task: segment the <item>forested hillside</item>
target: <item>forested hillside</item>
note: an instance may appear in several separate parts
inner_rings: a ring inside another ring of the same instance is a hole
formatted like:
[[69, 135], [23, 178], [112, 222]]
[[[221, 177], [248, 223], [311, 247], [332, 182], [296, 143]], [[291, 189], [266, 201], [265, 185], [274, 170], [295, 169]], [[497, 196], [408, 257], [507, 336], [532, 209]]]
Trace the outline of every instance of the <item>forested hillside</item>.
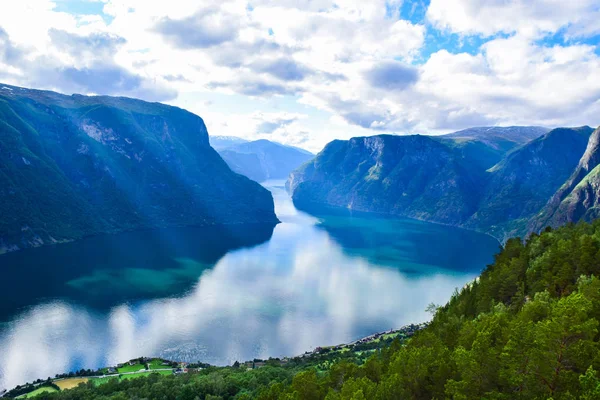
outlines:
[[[296, 206], [310, 212], [325, 206], [411, 218], [463, 227], [490, 234], [502, 242], [514, 236], [523, 236], [546, 227], [542, 219], [540, 228], [532, 228], [530, 221], [535, 218], [572, 174], [580, 162], [588, 144], [593, 148], [592, 128], [585, 126], [577, 128], [556, 128], [530, 141], [526, 141], [541, 129], [533, 127], [500, 128], [506, 139], [495, 130], [479, 128], [445, 136], [435, 137], [415, 135], [404, 136], [382, 135], [332, 141], [314, 158], [291, 173], [287, 184]], [[554, 218], [547, 225], [558, 226], [568, 222], [576, 222], [583, 217], [588, 222], [598, 215], [596, 197], [598, 182], [592, 173], [567, 199], [568, 211], [556, 213], [553, 209], [546, 213], [567, 216], [559, 220]], [[585, 154], [595, 154], [592, 149]]]
[[233, 367], [210, 369], [180, 377], [153, 376], [95, 387], [91, 385], [37, 398], [68, 399], [283, 399], [482, 399], [600, 399], [600, 363], [599, 342], [600, 296], [600, 220], [591, 224], [583, 223], [532, 236], [524, 243], [518, 239], [510, 239], [501, 253], [497, 255], [494, 264], [486, 268], [479, 278], [456, 293], [446, 305], [432, 309], [435, 313], [432, 323], [404, 344], [398, 341], [374, 353], [366, 362], [340, 359], [326, 367], [313, 365], [267, 366], [258, 370], [247, 371]]
[[252, 222], [277, 223], [272, 197], [266, 189], [244, 177], [234, 173], [210, 146], [206, 126], [201, 118], [180, 108], [121, 97], [71, 95], [1, 85], [0, 96], [0, 239], [0, 253], [82, 238], [90, 235], [140, 229], [179, 226], [200, 226]]

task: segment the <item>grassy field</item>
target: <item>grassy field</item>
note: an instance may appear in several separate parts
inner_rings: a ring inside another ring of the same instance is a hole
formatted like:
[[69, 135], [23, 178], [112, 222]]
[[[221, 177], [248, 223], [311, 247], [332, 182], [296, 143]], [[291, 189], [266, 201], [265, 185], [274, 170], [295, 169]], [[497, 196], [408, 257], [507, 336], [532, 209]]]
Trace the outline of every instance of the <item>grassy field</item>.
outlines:
[[168, 365], [162, 365], [163, 360], [153, 359], [149, 364], [149, 366], [150, 370], [157, 369], [165, 369], [172, 368]]
[[145, 365], [141, 364], [135, 364], [133, 365], [125, 365], [124, 367], [118, 368], [117, 369], [118, 373], [135, 372], [140, 371], [138, 370], [143, 370], [145, 369]]
[[49, 386], [42, 386], [31, 392], [17, 397], [22, 399], [27, 398], [31, 398], [37, 395], [44, 393], [53, 393], [58, 391], [54, 388]]
[[96, 386], [102, 385], [102, 384], [106, 383], [112, 379], [125, 380], [129, 379], [133, 379], [149, 375], [153, 373], [158, 373], [162, 375], [170, 375], [173, 373], [171, 369], [167, 371], [148, 371], [125, 375], [108, 377], [100, 378], [91, 378], [90, 381]]
[[76, 387], [81, 383], [85, 383], [90, 379], [86, 378], [70, 378], [66, 379], [53, 382], [62, 390], [71, 389]]
[[104, 384], [108, 382], [112, 379], [120, 379], [117, 377], [106, 377], [102, 378], [94, 378], [90, 379], [90, 383], [91, 382], [96, 386], [98, 386]]
[[170, 375], [174, 372], [170, 371], [158, 371], [152, 372], [148, 371], [150, 372], [143, 372], [134, 374], [124, 375], [120, 376], [120, 380], [134, 379], [139, 377], [148, 376], [154, 373], [158, 373], [162, 375]]

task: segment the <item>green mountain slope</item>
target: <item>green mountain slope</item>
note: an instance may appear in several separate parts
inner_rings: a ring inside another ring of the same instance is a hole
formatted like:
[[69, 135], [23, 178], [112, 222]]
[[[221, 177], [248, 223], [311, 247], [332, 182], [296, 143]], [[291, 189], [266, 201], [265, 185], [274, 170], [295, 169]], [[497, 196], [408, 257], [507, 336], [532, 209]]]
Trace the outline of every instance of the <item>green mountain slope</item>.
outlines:
[[486, 169], [490, 168], [502, 160], [505, 155], [511, 151], [531, 141], [540, 137], [550, 131], [550, 129], [532, 126], [512, 126], [510, 127], [477, 127], [467, 129], [441, 136], [439, 138], [455, 148], [462, 158], [468, 159], [474, 167]]
[[484, 171], [472, 168], [449, 147], [437, 140], [428, 136], [402, 136], [380, 135], [378, 136], [354, 138], [347, 141], [336, 140], [328, 144], [317, 157], [292, 173], [288, 183], [295, 204], [302, 208], [321, 205], [328, 205], [362, 211], [383, 213], [451, 224], [460, 224], [474, 212], [480, 186], [479, 182]]
[[269, 192], [247, 178], [233, 173], [209, 144], [206, 128], [201, 118], [179, 108], [132, 99], [97, 96], [66, 96], [51, 92], [25, 89], [3, 85], [0, 91], [0, 214], [0, 252], [76, 239], [91, 234], [145, 228], [186, 225], [201, 225], [252, 222], [276, 222], [272, 199]]
[[485, 189], [474, 215], [465, 223], [465, 227], [472, 228], [488, 232], [504, 241], [510, 237], [525, 234], [528, 221], [546, 204], [548, 200], [572, 173], [585, 149], [592, 131], [588, 126], [579, 128], [561, 128], [555, 129], [511, 152], [498, 164], [489, 170]]
[[469, 228], [490, 234], [502, 241], [513, 235], [526, 235], [529, 220], [538, 213], [572, 173], [585, 149], [592, 131], [589, 127], [555, 129], [525, 144], [518, 144], [543, 128], [525, 129], [529, 136], [514, 133], [510, 140], [485, 131], [469, 137], [464, 133], [456, 137], [402, 136], [383, 135], [332, 142], [312, 160], [291, 174], [288, 185], [296, 206], [309, 210], [317, 206], [331, 206], [408, 217]]

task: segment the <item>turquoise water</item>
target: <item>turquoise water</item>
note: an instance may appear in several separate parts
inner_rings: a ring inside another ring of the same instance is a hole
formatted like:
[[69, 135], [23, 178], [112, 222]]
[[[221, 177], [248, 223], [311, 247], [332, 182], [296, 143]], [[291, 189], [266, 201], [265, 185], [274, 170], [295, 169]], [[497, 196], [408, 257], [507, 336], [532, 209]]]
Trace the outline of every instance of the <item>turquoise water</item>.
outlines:
[[4, 273], [0, 295], [0, 388], [9, 388], [21, 383], [71, 370], [112, 365], [138, 356], [158, 356], [179, 361], [199, 361], [222, 365], [250, 359], [297, 355], [316, 347], [347, 342], [372, 333], [429, 319], [425, 309], [429, 303], [443, 304], [453, 291], [475, 277], [499, 249], [499, 243], [491, 237], [468, 231], [411, 220], [403, 220], [328, 211], [313, 217], [295, 209], [281, 182], [265, 183], [274, 195], [277, 214], [282, 223], [276, 226], [246, 225], [212, 228], [186, 228], [137, 232], [89, 238], [73, 243], [24, 251], [0, 256], [0, 270]]

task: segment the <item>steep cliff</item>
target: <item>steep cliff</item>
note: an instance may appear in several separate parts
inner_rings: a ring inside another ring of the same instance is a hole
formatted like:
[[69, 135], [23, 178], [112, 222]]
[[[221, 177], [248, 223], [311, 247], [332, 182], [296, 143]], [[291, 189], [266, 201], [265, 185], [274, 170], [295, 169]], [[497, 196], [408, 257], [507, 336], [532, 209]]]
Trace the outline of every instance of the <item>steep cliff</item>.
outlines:
[[205, 125], [200, 117], [179, 108], [132, 99], [101, 96], [62, 95], [57, 93], [0, 85], [0, 242], [0, 252], [70, 240], [93, 234], [144, 228], [191, 225], [225, 224], [249, 222], [276, 222], [272, 197], [268, 191], [245, 177], [234, 173], [210, 146]]
[[[482, 133], [467, 138], [464, 133], [456, 137], [452, 135], [440, 137], [383, 135], [370, 137], [353, 138], [348, 141], [333, 141], [311, 161], [292, 173], [287, 183], [296, 206], [307, 209], [323, 205], [402, 216], [464, 227], [488, 233], [501, 240], [511, 236], [527, 234], [531, 217], [536, 215], [573, 172], [586, 148], [592, 129], [588, 127], [554, 129], [524, 144], [518, 144], [539, 132], [544, 128], [518, 129], [511, 127], [513, 135], [501, 140], [495, 134], [491, 138]], [[593, 193], [598, 185], [590, 176], [585, 190], [571, 197], [568, 204], [573, 204], [573, 197], [586, 208], [582, 212], [580, 207], [565, 213], [575, 220], [585, 217], [589, 219], [596, 211]], [[589, 148], [581, 164], [583, 169], [597, 166], [600, 156]], [[591, 149], [598, 147], [598, 139], [592, 136]], [[465, 140], [472, 146], [468, 151], [465, 146]], [[493, 161], [498, 159], [498, 163], [489, 168]]]
[[451, 224], [460, 224], [473, 214], [479, 195], [481, 172], [473, 169], [463, 160], [456, 156], [452, 149], [437, 140], [427, 136], [403, 136], [381, 135], [379, 136], [354, 138], [347, 141], [333, 141], [314, 159], [292, 173], [288, 183], [295, 204], [302, 208], [320, 205], [329, 205], [361, 211], [377, 212]]
[[600, 215], [599, 208], [600, 204], [600, 167], [600, 127], [591, 134], [587, 147], [576, 168], [569, 178], [556, 192], [543, 209], [529, 224], [529, 230], [537, 232], [547, 226], [556, 227], [568, 222], [576, 222], [580, 220], [589, 221], [596, 218]]
[[498, 164], [489, 170], [484, 192], [473, 216], [466, 222], [464, 226], [487, 232], [503, 240], [513, 236], [527, 234], [526, 229], [529, 219], [535, 215], [572, 173], [585, 149], [592, 129], [588, 127], [579, 128], [561, 128], [555, 129], [515, 150], [509, 154]]

